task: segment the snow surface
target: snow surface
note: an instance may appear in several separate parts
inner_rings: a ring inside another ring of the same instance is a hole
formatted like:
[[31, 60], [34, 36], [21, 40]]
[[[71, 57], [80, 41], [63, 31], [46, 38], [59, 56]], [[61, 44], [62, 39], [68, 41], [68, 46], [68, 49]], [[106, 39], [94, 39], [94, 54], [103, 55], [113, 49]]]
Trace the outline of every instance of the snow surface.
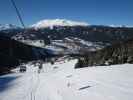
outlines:
[[37, 28], [44, 28], [48, 27], [53, 28], [55, 26], [88, 26], [88, 23], [83, 22], [79, 22], [70, 20], [62, 19], [45, 19], [47, 20], [42, 20], [31, 26], [31, 27], [39, 29]]
[[18, 73], [16, 68], [17, 73], [6, 75], [0, 77], [0, 100], [132, 100], [133, 98], [133, 77], [132, 79], [133, 73], [133, 69], [132, 64], [116, 65], [110, 66], [106, 66], [100, 67], [102, 66], [84, 68], [78, 69], [74, 69], [74, 66], [77, 61], [78, 60], [73, 60], [69, 61], [65, 60], [60, 61], [52, 65], [49, 63], [43, 64], [43, 68], [40, 74], [38, 73], [37, 72], [38, 68], [30, 64], [26, 64], [28, 69], [26, 73]]
[[44, 47], [45, 45], [44, 40], [27, 40], [29, 39], [25, 40], [24, 39], [19, 42], [22, 42], [29, 45], [39, 47]]

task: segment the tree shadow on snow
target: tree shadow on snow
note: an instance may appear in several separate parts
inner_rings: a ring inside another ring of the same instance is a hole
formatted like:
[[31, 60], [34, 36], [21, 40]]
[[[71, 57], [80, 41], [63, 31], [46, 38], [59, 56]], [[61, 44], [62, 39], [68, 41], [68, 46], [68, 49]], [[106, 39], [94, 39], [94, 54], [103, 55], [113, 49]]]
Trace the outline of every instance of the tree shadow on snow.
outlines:
[[0, 77], [0, 92], [2, 92], [6, 90], [10, 87], [12, 86], [11, 82], [20, 77], [18, 76], [3, 76], [5, 77]]
[[88, 85], [89, 86], [85, 86], [78, 89], [78, 90], [82, 90], [92, 87]]

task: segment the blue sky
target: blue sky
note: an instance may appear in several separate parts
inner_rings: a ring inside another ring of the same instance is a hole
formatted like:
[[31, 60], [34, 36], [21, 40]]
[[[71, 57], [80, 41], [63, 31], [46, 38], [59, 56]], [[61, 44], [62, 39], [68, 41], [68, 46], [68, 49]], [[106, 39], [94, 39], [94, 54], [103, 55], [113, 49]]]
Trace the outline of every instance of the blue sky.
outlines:
[[[45, 19], [53, 19], [60, 18], [73, 20], [78, 21], [88, 22], [90, 24], [95, 24], [110, 25], [114, 24], [115, 25], [126, 25], [133, 26], [133, 0], [15, 0], [18, 7], [19, 8], [24, 21], [24, 22], [27, 26], [35, 23], [38, 21]], [[20, 24], [16, 16], [16, 14], [12, 5], [11, 4], [10, 0], [1, 0], [0, 5], [0, 24], [4, 24], [9, 23], [13, 24], [20, 25]]]

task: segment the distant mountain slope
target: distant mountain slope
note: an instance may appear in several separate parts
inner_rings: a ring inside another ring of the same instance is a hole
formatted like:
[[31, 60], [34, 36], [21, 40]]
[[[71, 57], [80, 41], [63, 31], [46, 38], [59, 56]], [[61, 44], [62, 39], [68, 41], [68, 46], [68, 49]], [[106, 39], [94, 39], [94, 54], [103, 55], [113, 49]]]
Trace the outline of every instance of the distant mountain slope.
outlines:
[[[77, 45], [81, 48], [86, 49], [84, 48], [88, 49], [88, 45], [84, 45], [83, 41], [86, 42], [89, 42], [93, 44], [96, 46], [95, 43], [99, 45], [100, 42], [100, 46], [104, 47], [108, 45], [108, 44], [110, 45], [117, 42], [121, 42], [127, 40], [131, 38], [133, 38], [133, 28], [131, 27], [120, 26], [120, 27], [109, 26], [99, 25], [88, 25], [88, 24], [84, 22], [80, 22], [63, 19], [57, 19], [53, 20], [43, 20], [37, 23], [26, 29], [5, 30], [1, 32], [3, 36], [4, 35], [7, 36], [15, 40], [22, 42], [26, 44], [44, 48], [46, 46], [53, 46], [53, 41], [58, 40], [64, 41], [66, 38], [71, 39], [76, 39], [83, 40], [79, 43], [75, 43], [74, 41], [70, 43], [72, 44], [75, 44], [75, 48]], [[56, 48], [56, 50], [62, 49], [63, 48]], [[94, 50], [96, 48], [93, 48], [93, 49]], [[55, 46], [57, 47], [57, 45]], [[96, 49], [98, 49], [97, 47]]]
[[19, 29], [21, 28], [17, 26], [12, 24], [6, 24], [4, 25], [0, 24], [0, 30], [11, 30], [15, 29]]
[[133, 39], [129, 39], [131, 40], [127, 40], [122, 42], [116, 43], [110, 46], [108, 46], [101, 50], [93, 52], [88, 52], [87, 54], [87, 52], [84, 54], [82, 56], [79, 60], [79, 62], [77, 64], [76, 68], [79, 68], [87, 66], [91, 66], [106, 65], [120, 64], [129, 63], [133, 63]]
[[101, 49], [102, 49], [108, 44], [104, 44], [99, 42], [91, 42], [85, 41], [81, 39], [73, 37], [68, 37], [70, 38], [65, 38], [61, 40], [52, 40], [50, 45], [48, 45], [44, 48], [48, 48], [54, 51], [56, 51], [56, 53], [61, 54], [80, 54], [87, 51], [89, 52], [90, 51], [95, 51]]
[[[32, 25], [28, 28], [24, 30], [21, 28], [14, 28], [13, 25], [7, 25], [8, 26], [13, 27], [2, 31], [7, 34], [6, 35], [11, 37], [16, 40], [44, 40], [46, 45], [48, 42], [49, 44], [49, 40], [63, 40], [64, 38], [73, 37], [77, 38], [82, 39], [89, 42], [89, 41], [94, 42], [106, 42], [111, 43], [113, 42], [126, 40], [133, 37], [133, 29], [132, 27], [128, 27], [122, 26], [118, 27], [101, 25], [88, 25], [88, 23], [82, 22], [73, 21], [64, 19], [56, 19], [50, 20], [44, 20], [40, 21], [33, 25]], [[2, 25], [0, 26], [4, 26], [4, 25]], [[5, 24], [5, 28], [6, 26]]]
[[45, 41], [49, 39], [52, 40], [61, 40], [68, 37], [73, 37], [77, 38], [75, 37], [82, 39], [86, 41], [97, 42], [106, 42], [111, 43], [113, 42], [125, 40], [133, 37], [133, 28], [120, 27], [116, 27], [100, 26], [55, 26], [51, 29], [52, 28], [44, 28], [36, 30], [37, 29], [29, 29], [24, 32], [18, 33], [17, 35], [13, 36], [14, 39], [19, 40], [25, 39], [26, 41], [26, 39], [35, 40], [45, 40]]

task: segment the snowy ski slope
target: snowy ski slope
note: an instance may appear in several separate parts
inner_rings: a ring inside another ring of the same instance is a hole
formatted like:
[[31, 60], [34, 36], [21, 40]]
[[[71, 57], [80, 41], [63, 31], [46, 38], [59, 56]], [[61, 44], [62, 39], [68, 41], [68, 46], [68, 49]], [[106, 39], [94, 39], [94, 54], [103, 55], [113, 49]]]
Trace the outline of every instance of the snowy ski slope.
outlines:
[[0, 77], [0, 100], [133, 100], [133, 77], [132, 79], [133, 73], [133, 65], [131, 64], [118, 65], [98, 67], [91, 67], [79, 69], [74, 69], [74, 66], [77, 61], [78, 60], [73, 60], [69, 61], [65, 61], [57, 62], [56, 64], [52, 65], [48, 63], [47, 64], [43, 64], [43, 69], [41, 73], [37, 73], [38, 68], [36, 67], [32, 67], [34, 66], [29, 64], [27, 65], [28, 71], [25, 73], [15, 73], [7, 75], [1, 76]]

